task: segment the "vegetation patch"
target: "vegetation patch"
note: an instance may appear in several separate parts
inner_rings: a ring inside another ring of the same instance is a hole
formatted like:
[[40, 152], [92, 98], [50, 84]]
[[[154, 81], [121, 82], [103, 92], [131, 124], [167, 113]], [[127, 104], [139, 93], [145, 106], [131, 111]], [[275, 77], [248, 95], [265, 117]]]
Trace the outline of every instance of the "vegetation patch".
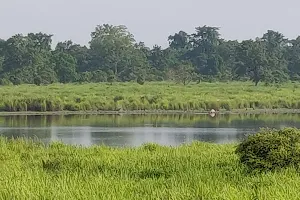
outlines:
[[270, 170], [283, 169], [289, 167], [294, 167], [298, 168], [300, 163], [300, 130], [292, 128], [286, 128], [281, 130], [263, 129], [258, 133], [254, 135], [251, 135], [240, 144], [235, 152], [240, 156], [240, 161], [248, 167], [253, 170], [263, 171]]
[[[198, 142], [182, 145], [178, 147], [168, 147], [151, 144], [147, 144], [137, 148], [114, 148], [103, 146], [94, 146], [87, 148], [76, 146], [70, 146], [59, 143], [54, 143], [46, 146], [42, 144], [21, 139], [9, 140], [5, 138], [0, 138], [0, 181], [0, 198], [5, 199], [88, 199], [226, 199], [230, 200], [249, 199], [298, 199], [300, 186], [300, 175], [298, 169], [293, 166], [294, 161], [287, 165], [282, 162], [282, 155], [277, 156], [279, 151], [275, 148], [279, 141], [283, 141], [283, 147], [289, 149], [298, 139], [298, 129], [287, 129], [280, 131], [265, 131], [257, 136], [249, 137], [249, 140], [255, 140], [254, 145], [263, 147], [259, 144], [269, 145], [274, 155], [278, 167], [285, 166], [282, 170], [273, 172], [268, 170], [263, 173], [248, 173], [245, 166], [240, 163], [239, 156], [235, 154], [236, 145], [221, 145]], [[259, 137], [263, 142], [257, 142]]]
[[209, 111], [212, 109], [223, 111], [232, 111], [237, 110], [241, 111], [258, 110], [287, 109], [291, 110], [296, 109], [300, 109], [300, 104], [298, 98], [300, 94], [300, 90], [294, 90], [294, 84], [284, 84], [279, 88], [272, 86], [264, 86], [256, 87], [250, 82], [214, 83], [202, 83], [200, 84], [192, 83], [188, 87], [171, 82], [147, 82], [142, 85], [135, 83], [117, 83], [113, 85], [107, 85], [106, 83], [73, 84], [54, 84], [46, 86], [23, 85], [17, 86], [2, 86], [0, 89], [0, 111], [13, 112], [22, 112], [33, 111], [37, 112], [76, 111], [91, 111], [95, 112], [108, 111], [116, 111], [120, 112], [133, 111], [142, 112], [153, 111], [157, 112], [164, 111], [185, 111], [190, 112], [201, 111]]

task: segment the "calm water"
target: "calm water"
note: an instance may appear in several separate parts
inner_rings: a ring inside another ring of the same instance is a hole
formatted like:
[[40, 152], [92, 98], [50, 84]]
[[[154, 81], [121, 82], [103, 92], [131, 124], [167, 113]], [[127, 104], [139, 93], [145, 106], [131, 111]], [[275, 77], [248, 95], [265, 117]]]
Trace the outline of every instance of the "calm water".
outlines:
[[170, 145], [174, 146], [195, 141], [203, 141], [217, 143], [228, 143], [237, 142], [243, 139], [245, 135], [255, 133], [260, 127], [281, 128], [289, 126], [300, 128], [300, 115], [294, 114], [290, 115], [225, 115], [212, 117], [208, 115], [79, 115], [57, 116], [12, 116], [0, 117], [0, 134], [9, 138], [16, 137], [37, 138], [46, 143], [53, 141], [61, 141], [68, 144], [84, 145], [84, 146], [105, 144], [105, 145], [121, 147], [124, 146], [138, 146], [144, 143], [152, 142], [164, 145]]

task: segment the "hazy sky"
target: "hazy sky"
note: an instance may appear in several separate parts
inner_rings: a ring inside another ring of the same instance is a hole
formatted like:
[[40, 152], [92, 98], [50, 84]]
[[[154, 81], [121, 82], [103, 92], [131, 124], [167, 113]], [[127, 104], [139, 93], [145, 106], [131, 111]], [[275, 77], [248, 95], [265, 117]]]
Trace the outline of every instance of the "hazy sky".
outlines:
[[43, 32], [54, 34], [53, 38], [54, 42], [70, 39], [77, 43], [83, 44], [87, 44], [90, 39], [90, 34], [94, 29], [96, 25], [106, 23], [117, 25], [123, 24], [127, 26], [130, 32], [134, 34], [137, 41], [143, 41], [149, 46], [157, 45], [167, 46], [167, 37], [171, 34], [183, 30], [189, 33], [193, 32], [195, 27], [205, 25], [221, 27], [220, 31], [224, 39], [248, 39], [260, 36], [269, 29], [275, 30], [283, 33], [286, 37], [293, 38], [300, 35], [300, 14], [299, 10], [300, 4], [300, 0], [287, 0], [283, 1], [275, 0], [182, 0], [91, 0], [0, 0], [0, 38], [6, 39], [16, 33]]

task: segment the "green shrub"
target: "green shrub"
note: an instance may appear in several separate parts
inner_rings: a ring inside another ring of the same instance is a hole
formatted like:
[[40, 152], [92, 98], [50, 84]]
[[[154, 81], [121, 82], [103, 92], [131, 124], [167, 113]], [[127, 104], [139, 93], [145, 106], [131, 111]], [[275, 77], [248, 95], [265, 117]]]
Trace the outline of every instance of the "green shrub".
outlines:
[[137, 78], [137, 83], [141, 85], [144, 85], [145, 81], [145, 78], [140, 76]]
[[118, 102], [119, 101], [124, 100], [124, 97], [119, 95], [114, 97], [114, 102]]
[[240, 144], [239, 144], [235, 152], [239, 155], [240, 162], [248, 166], [251, 170], [262, 171], [279, 169], [286, 168], [291, 166], [296, 167], [300, 164], [300, 130], [293, 128], [286, 128], [281, 130], [271, 129], [263, 129], [258, 133], [254, 135], [251, 135]]
[[0, 85], [4, 85], [2, 86], [6, 85], [4, 86], [12, 85], [12, 82], [10, 80], [3, 78], [1, 79], [0, 80]]

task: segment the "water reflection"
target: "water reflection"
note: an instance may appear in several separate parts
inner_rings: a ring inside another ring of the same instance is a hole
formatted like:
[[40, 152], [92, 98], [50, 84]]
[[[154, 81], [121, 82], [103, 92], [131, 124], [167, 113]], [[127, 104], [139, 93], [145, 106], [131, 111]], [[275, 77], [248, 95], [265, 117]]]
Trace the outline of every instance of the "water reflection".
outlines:
[[299, 127], [300, 115], [225, 115], [212, 117], [208, 115], [125, 115], [121, 116], [117, 115], [73, 115], [63, 116], [0, 116], [0, 134], [9, 137], [16, 137], [37, 138], [46, 143], [53, 141], [61, 141], [67, 144], [74, 144], [86, 146], [103, 144], [111, 146], [138, 146], [144, 143], [152, 142], [164, 145], [170, 145], [175, 146], [185, 143], [189, 143], [195, 140], [217, 143], [231, 143], [240, 141], [248, 134], [255, 133], [261, 127], [281, 128], [286, 126]]

